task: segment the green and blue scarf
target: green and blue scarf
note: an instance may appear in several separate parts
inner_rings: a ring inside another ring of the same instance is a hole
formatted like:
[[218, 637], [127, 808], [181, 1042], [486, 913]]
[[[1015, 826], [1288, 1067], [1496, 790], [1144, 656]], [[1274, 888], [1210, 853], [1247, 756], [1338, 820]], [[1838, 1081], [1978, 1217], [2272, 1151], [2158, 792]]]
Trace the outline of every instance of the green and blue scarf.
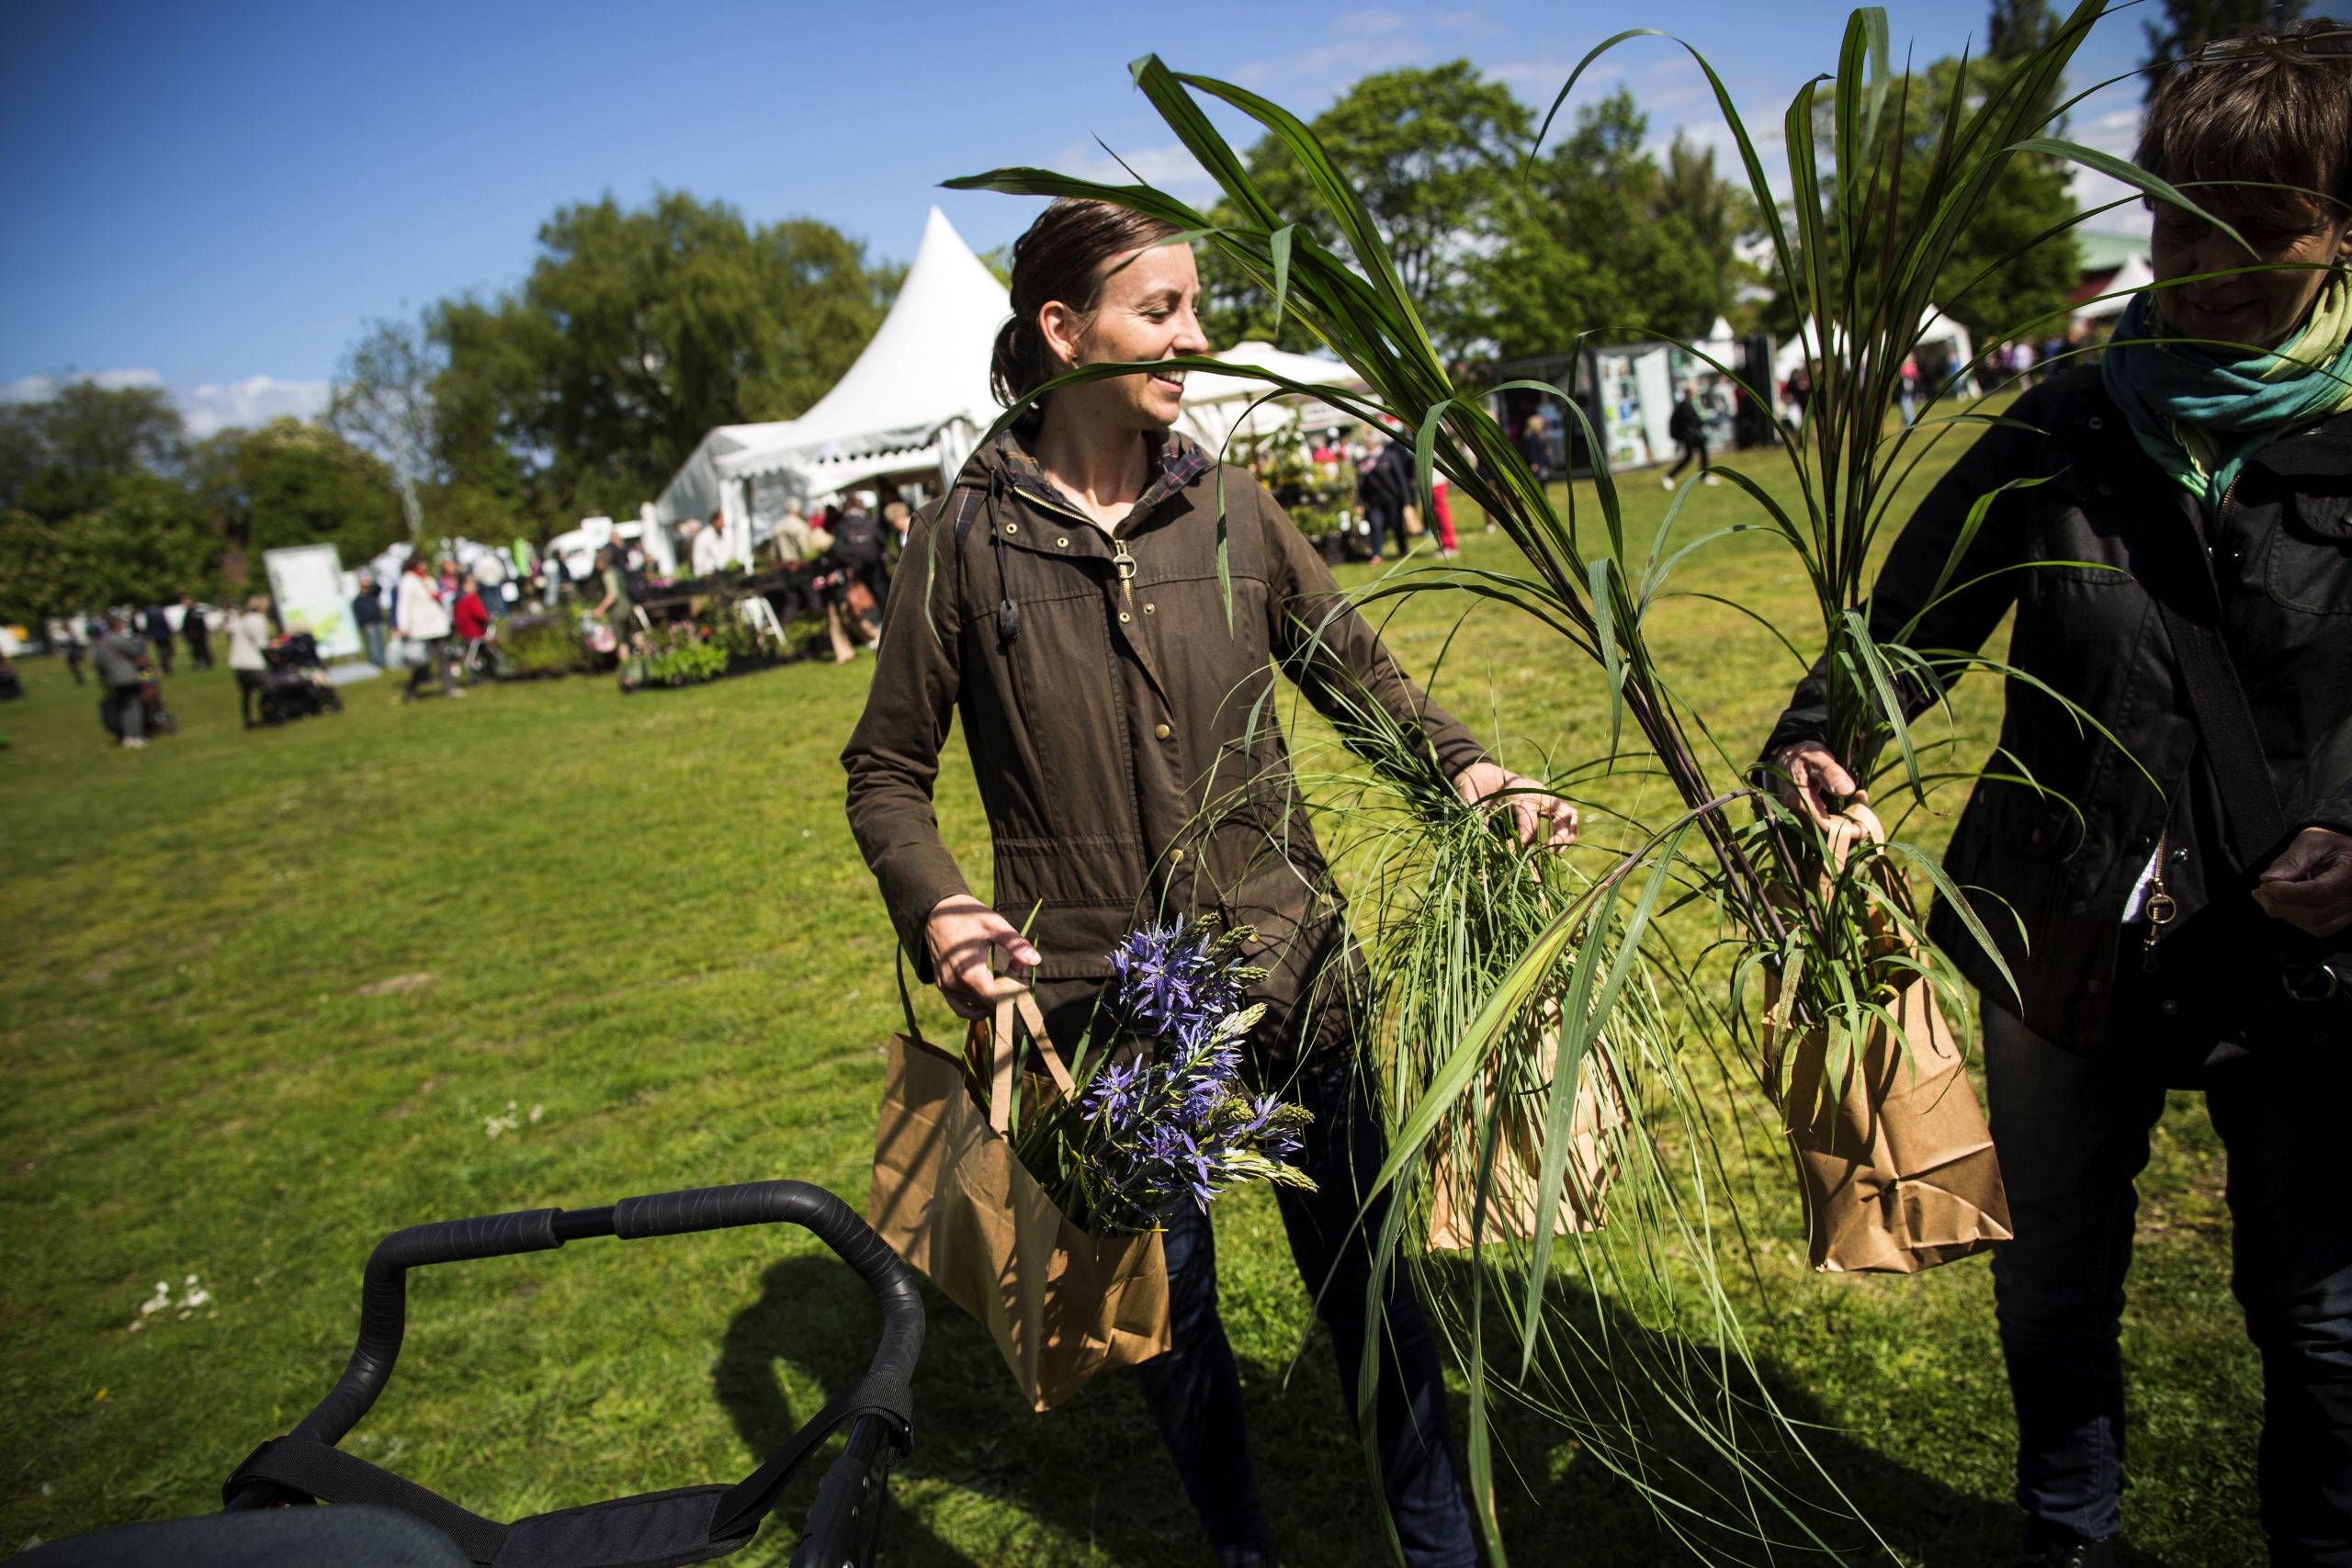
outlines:
[[2152, 289], [2133, 297], [2108, 347], [2101, 365], [2106, 390], [2126, 415], [2141, 448], [2163, 469], [2210, 508], [2225, 497], [2245, 462], [2288, 430], [2352, 408], [2352, 282], [2340, 267], [2330, 275], [2303, 326], [2276, 351], [2245, 355], [2174, 339], [2179, 334], [2161, 317]]

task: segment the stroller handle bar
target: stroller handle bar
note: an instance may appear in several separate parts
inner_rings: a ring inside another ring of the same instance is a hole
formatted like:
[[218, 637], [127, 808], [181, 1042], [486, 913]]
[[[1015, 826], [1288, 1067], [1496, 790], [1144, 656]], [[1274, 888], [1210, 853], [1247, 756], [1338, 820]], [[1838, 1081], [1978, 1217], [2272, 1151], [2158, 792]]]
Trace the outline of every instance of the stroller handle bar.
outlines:
[[378, 1246], [365, 1268], [360, 1332], [352, 1358], [334, 1389], [294, 1429], [294, 1435], [333, 1446], [368, 1412], [387, 1385], [405, 1333], [406, 1273], [416, 1267], [559, 1248], [570, 1240], [605, 1235], [632, 1239], [776, 1223], [797, 1224], [813, 1233], [862, 1276], [883, 1311], [882, 1336], [868, 1375], [904, 1383], [911, 1378], [924, 1333], [924, 1313], [912, 1277], [890, 1247], [843, 1201], [823, 1189], [795, 1180], [776, 1179], [628, 1198], [605, 1208], [571, 1211], [551, 1208], [420, 1224], [393, 1233]]

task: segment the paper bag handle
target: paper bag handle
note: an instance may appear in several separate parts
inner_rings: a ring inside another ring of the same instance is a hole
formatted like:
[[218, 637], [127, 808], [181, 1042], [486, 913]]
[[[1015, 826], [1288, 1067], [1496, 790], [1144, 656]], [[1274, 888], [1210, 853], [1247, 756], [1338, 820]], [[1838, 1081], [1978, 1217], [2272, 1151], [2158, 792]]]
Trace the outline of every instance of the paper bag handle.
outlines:
[[1075, 1094], [1075, 1082], [1047, 1032], [1043, 1014], [1030, 987], [1021, 982], [1000, 980], [990, 1028], [992, 1035], [989, 1110], [990, 1125], [1001, 1136], [1010, 1134], [1016, 1048], [1015, 1021], [1027, 1029], [1037, 1055], [1054, 1084], [1065, 1096]]

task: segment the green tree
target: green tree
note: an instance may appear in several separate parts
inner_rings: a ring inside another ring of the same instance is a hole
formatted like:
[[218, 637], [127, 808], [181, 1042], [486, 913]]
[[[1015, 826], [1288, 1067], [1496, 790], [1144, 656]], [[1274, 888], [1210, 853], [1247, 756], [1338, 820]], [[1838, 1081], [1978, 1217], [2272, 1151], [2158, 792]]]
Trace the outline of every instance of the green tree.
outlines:
[[[170, 472], [184, 454], [184, 424], [168, 394], [154, 387], [106, 388], [85, 378], [61, 381], [46, 400], [9, 405], [0, 422], [0, 507], [22, 504], [59, 517], [103, 502], [104, 480], [142, 471]], [[39, 491], [39, 505], [28, 499], [29, 491]]]
[[798, 219], [752, 230], [731, 207], [667, 192], [644, 209], [625, 209], [610, 198], [560, 209], [538, 231], [540, 254], [520, 290], [494, 301], [447, 300], [430, 312], [429, 333], [447, 361], [433, 378], [436, 446], [447, 483], [471, 491], [477, 504], [509, 503], [547, 527], [588, 512], [628, 512], [658, 491], [711, 426], [797, 415], [831, 387], [876, 329], [903, 272], [868, 262], [863, 247], [823, 222]]
[[[384, 462], [323, 425], [281, 417], [257, 429], [225, 430], [192, 450], [187, 466], [193, 502], [238, 568], [267, 549], [323, 543], [335, 544], [347, 566], [373, 558], [408, 533], [391, 474]], [[248, 569], [230, 571], [235, 578], [249, 575]]]
[[2307, 8], [2306, 0], [2160, 0], [2162, 21], [2143, 22], [2147, 49], [2144, 91], [2151, 98], [2165, 74], [2165, 63], [2184, 57], [2208, 43], [2282, 28], [2301, 19]]
[[107, 478], [102, 504], [58, 520], [17, 508], [0, 513], [0, 616], [36, 625], [51, 615], [92, 612], [112, 604], [144, 604], [174, 600], [184, 593], [206, 594], [214, 588], [215, 541], [198, 519], [182, 487], [161, 476], [141, 471]]
[[[2052, 333], [2080, 276], [2079, 254], [2069, 224], [2075, 215], [2068, 164], [2056, 159], [2024, 154], [2009, 160], [1969, 223], [1962, 230], [1937, 272], [1933, 303], [1966, 327], [1980, 350], [2015, 333], [2038, 337]], [[1958, 93], [1963, 104], [1976, 105], [2005, 80], [2007, 63], [1996, 59], [1970, 62], [1949, 56], [1896, 81], [1888, 102], [1901, 107], [1902, 167], [1895, 225], [1903, 232], [1925, 228], [1928, 217], [1917, 209], [1917, 196], [1939, 144], [1947, 107]], [[1781, 333], [1793, 331], [1796, 321], [1783, 285], [1778, 278], [1769, 321]], [[1830, 145], [1826, 122], [1818, 145]]]
[[1534, 162], [1525, 184], [1512, 186], [1498, 226], [1501, 242], [1474, 266], [1480, 302], [1479, 325], [1501, 359], [1515, 359], [1564, 350], [1587, 331], [1614, 342], [1651, 333], [1684, 337], [1702, 334], [1729, 299], [1733, 248], [1742, 221], [1736, 203], [1713, 186], [1712, 159], [1686, 152], [1677, 186], [1644, 146], [1648, 124], [1627, 90], [1579, 108], [1570, 132]]
[[[1419, 303], [1442, 348], [1458, 349], [1478, 331], [1474, 280], [1476, 258], [1496, 237], [1520, 157], [1532, 135], [1532, 115], [1504, 85], [1485, 79], [1467, 60], [1430, 67], [1401, 69], [1364, 77], [1312, 122], [1314, 130], [1388, 242], [1404, 287]], [[1249, 154], [1251, 176], [1275, 209], [1286, 215], [1320, 212], [1304, 173], [1274, 137], [1267, 136]], [[1217, 324], [1265, 325], [1244, 287], [1225, 288]], [[1337, 234], [1326, 220], [1308, 223], [1324, 243], [1340, 250]]]

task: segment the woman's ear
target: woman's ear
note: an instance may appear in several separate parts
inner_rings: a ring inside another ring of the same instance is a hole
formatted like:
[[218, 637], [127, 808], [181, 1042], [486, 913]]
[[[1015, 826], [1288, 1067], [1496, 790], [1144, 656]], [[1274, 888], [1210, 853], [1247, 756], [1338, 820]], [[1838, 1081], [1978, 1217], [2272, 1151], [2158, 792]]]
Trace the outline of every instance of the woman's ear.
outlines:
[[1038, 317], [1041, 338], [1050, 357], [1054, 360], [1053, 373], [1057, 374], [1080, 363], [1080, 343], [1087, 323], [1087, 316], [1061, 301], [1053, 299], [1041, 307]]

